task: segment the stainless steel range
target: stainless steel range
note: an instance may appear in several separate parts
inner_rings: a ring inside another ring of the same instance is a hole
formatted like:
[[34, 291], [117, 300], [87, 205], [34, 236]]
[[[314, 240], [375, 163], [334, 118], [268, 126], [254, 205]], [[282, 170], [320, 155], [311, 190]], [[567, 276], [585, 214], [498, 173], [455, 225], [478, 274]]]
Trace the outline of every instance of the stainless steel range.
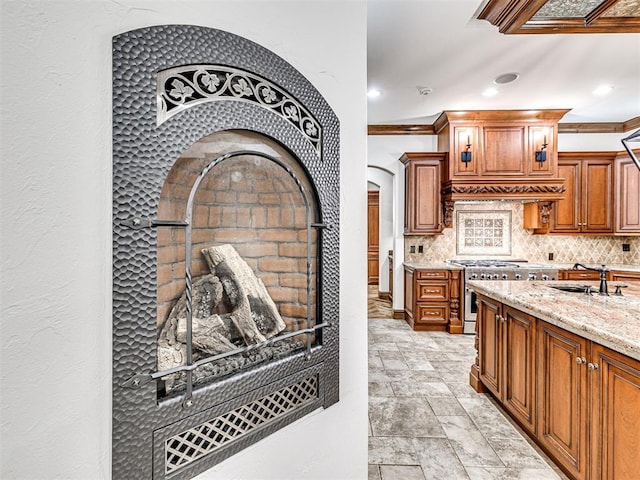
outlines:
[[464, 267], [464, 290], [465, 294], [464, 301], [463, 333], [474, 334], [477, 314], [476, 294], [465, 283], [470, 280], [558, 280], [558, 269], [545, 265], [530, 263], [526, 260], [465, 259], [450, 259], [448, 263]]

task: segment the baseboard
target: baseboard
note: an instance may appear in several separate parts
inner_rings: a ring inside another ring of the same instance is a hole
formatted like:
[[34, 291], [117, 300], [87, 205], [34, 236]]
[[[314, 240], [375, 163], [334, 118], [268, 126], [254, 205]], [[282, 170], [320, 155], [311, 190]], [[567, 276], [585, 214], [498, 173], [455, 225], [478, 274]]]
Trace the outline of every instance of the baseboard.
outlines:
[[393, 319], [398, 319], [403, 320], [405, 319], [404, 310], [393, 310]]
[[391, 296], [390, 292], [386, 292], [380, 291], [378, 293], [378, 297], [383, 300], [390, 301], [391, 301]]

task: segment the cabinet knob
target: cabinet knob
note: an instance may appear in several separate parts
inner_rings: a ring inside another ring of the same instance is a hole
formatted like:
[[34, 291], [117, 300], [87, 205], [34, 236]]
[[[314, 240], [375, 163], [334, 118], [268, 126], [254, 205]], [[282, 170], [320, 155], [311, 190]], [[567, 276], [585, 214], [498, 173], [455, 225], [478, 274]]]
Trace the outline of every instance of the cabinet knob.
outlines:
[[577, 357], [576, 360], [577, 364], [582, 365], [582, 364], [586, 364], [587, 362], [585, 357]]
[[594, 371], [595, 371], [599, 369], [599, 365], [596, 363], [589, 363], [588, 365], [588, 369]]

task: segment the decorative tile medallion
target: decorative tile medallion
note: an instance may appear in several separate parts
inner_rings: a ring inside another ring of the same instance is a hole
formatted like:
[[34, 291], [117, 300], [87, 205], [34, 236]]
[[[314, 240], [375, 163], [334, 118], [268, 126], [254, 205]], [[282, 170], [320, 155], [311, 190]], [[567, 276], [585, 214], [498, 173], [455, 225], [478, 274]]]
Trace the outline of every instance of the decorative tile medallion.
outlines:
[[456, 215], [456, 253], [462, 255], [511, 255], [511, 211], [458, 211]]

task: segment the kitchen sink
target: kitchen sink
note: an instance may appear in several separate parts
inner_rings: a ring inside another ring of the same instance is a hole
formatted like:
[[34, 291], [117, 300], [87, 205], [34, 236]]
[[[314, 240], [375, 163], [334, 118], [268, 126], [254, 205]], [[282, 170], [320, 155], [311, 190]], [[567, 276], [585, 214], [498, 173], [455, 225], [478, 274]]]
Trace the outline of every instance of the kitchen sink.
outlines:
[[551, 288], [562, 291], [568, 292], [581, 293], [585, 293], [592, 288], [588, 285], [552, 285]]

